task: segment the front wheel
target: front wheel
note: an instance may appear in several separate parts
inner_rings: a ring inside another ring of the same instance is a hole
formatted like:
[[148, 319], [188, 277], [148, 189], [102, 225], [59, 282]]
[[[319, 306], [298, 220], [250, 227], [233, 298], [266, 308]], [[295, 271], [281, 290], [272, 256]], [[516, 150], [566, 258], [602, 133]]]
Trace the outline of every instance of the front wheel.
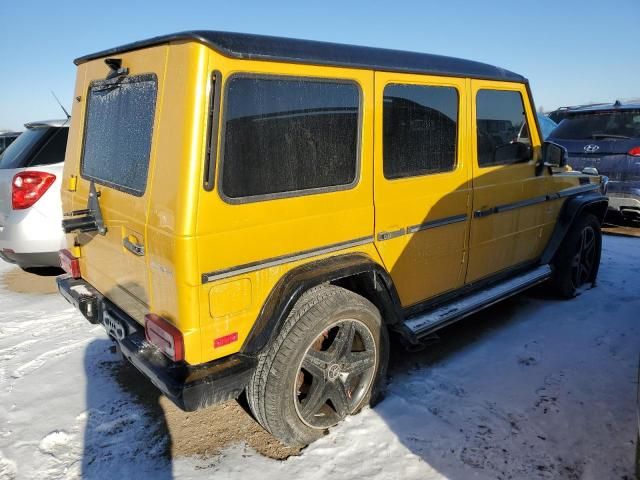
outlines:
[[261, 358], [247, 393], [251, 408], [256, 418], [267, 430], [284, 443], [293, 446], [302, 446], [312, 442], [349, 415], [356, 413], [376, 397], [386, 374], [389, 342], [379, 311], [371, 302], [352, 292], [338, 287], [323, 285], [307, 292], [295, 306], [276, 339]]
[[559, 249], [554, 260], [554, 272], [551, 283], [554, 292], [565, 298], [571, 298], [575, 296], [578, 289], [585, 284], [595, 282], [599, 268], [601, 255], [602, 237], [600, 223], [593, 214], [585, 214], [578, 219], [571, 228]]

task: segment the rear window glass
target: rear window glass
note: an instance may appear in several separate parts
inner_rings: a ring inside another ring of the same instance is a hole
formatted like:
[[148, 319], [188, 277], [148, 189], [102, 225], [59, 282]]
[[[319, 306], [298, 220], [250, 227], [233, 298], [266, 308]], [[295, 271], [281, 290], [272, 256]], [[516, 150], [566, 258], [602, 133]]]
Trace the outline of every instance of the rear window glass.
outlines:
[[88, 97], [82, 161], [82, 176], [102, 184], [139, 196], [143, 195], [146, 187], [156, 101], [157, 83], [156, 76], [150, 74], [133, 77], [127, 77], [120, 81], [98, 81], [91, 84]]
[[68, 133], [68, 128], [54, 128], [51, 135], [43, 146], [29, 163], [29, 166], [41, 166], [64, 162]]
[[385, 87], [383, 111], [383, 170], [386, 178], [391, 179], [449, 171], [455, 169], [456, 159], [458, 96], [456, 88], [448, 87], [425, 86], [392, 84]]
[[351, 184], [356, 180], [359, 121], [359, 89], [355, 84], [319, 80], [254, 77], [233, 77], [228, 84], [224, 122], [224, 136], [222, 176], [222, 193], [232, 199], [270, 195], [285, 195], [291, 192], [309, 193], [315, 189], [334, 188]]
[[640, 138], [640, 110], [627, 110], [623, 111], [572, 114], [563, 120], [553, 132], [552, 137], [560, 139], [574, 139], [579, 140], [605, 138], [614, 138], [618, 137], [627, 138]]
[[11, 169], [27, 167], [33, 155], [45, 142], [51, 133], [51, 129], [46, 127], [40, 128], [29, 128], [24, 132], [4, 150], [0, 156], [0, 169]]

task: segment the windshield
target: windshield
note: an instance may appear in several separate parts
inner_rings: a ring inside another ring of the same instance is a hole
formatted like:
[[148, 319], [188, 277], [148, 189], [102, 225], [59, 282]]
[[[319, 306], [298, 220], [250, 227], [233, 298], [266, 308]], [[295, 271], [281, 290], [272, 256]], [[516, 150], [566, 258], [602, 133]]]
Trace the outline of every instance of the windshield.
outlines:
[[560, 139], [586, 140], [599, 139], [615, 139], [640, 138], [640, 110], [622, 110], [624, 111], [593, 112], [574, 114], [564, 119], [553, 132], [553, 137]]
[[0, 156], [0, 169], [8, 169], [21, 168], [27, 165], [30, 159], [30, 155], [35, 147], [40, 144], [47, 134], [49, 130], [48, 128], [35, 128], [28, 129], [19, 136]]

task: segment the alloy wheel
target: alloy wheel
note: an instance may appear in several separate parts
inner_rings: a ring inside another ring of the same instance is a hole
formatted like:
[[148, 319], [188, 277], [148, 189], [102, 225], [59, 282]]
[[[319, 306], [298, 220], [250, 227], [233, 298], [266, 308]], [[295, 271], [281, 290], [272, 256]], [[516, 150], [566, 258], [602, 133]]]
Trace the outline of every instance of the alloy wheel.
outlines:
[[376, 344], [373, 334], [365, 324], [357, 320], [349, 319], [335, 323], [318, 335], [308, 348], [299, 366], [294, 389], [294, 399], [296, 411], [301, 420], [310, 427], [318, 429], [326, 429], [338, 423], [344, 418], [357, 410], [373, 381], [377, 365], [377, 353]]

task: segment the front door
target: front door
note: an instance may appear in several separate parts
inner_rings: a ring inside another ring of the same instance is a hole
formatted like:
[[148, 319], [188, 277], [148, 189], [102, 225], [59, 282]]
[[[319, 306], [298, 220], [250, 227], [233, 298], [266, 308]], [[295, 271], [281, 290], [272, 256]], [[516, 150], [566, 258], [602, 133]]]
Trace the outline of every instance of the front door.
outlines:
[[550, 223], [549, 205], [546, 201], [548, 175], [544, 173], [537, 175], [536, 166], [540, 153], [540, 138], [536, 128], [529, 129], [529, 125], [535, 125], [526, 87], [522, 84], [479, 80], [471, 80], [471, 108], [473, 127], [473, 212], [469, 245], [469, 262], [466, 282], [470, 283], [514, 266], [522, 265], [538, 257], [550, 232], [545, 226]]
[[466, 119], [468, 82], [464, 79], [432, 77], [394, 73], [375, 73], [375, 171], [374, 175], [375, 227], [376, 246], [396, 286], [403, 306], [407, 307], [463, 285], [466, 266], [466, 254], [471, 202], [469, 150]]

